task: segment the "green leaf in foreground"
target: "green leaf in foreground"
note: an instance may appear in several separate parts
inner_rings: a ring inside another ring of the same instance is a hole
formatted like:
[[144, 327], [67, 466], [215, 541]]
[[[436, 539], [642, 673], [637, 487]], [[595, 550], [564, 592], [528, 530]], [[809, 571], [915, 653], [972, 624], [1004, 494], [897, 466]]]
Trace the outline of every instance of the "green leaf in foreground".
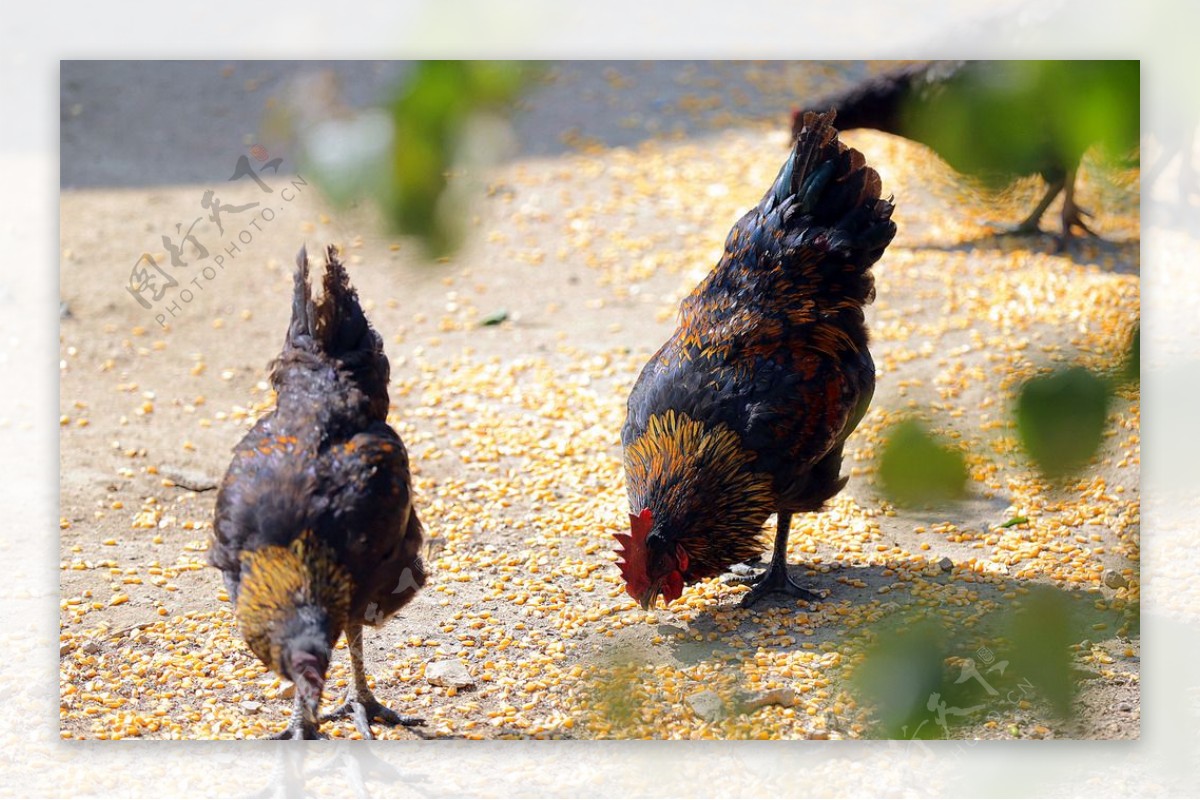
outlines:
[[884, 494], [897, 505], [910, 506], [941, 502], [958, 498], [964, 494], [968, 473], [964, 457], [960, 452], [942, 444], [920, 423], [913, 419], [895, 425], [887, 437], [880, 459], [879, 474]]
[[1123, 381], [1133, 383], [1140, 382], [1140, 324], [1134, 328], [1125, 361], [1122, 377]]
[[1022, 388], [1018, 397], [1016, 412], [1019, 433], [1023, 447], [1042, 473], [1051, 479], [1069, 475], [1085, 465], [1097, 451], [1101, 442], [1110, 398], [1110, 388], [1104, 380], [1083, 367], [1071, 367], [1052, 374], [1031, 379]]
[[1008, 638], [1012, 647], [1011, 667], [1013, 674], [1034, 687], [1036, 693], [1048, 701], [1054, 710], [1065, 717], [1071, 715], [1076, 686], [1071, 674], [1072, 664], [1070, 645], [1083, 634], [1078, 620], [1074, 619], [1071, 604], [1063, 593], [1045, 586], [1035, 586], [1008, 620]]
[[944, 734], [938, 726], [928, 724], [930, 699], [942, 691], [945, 681], [943, 662], [949, 653], [945, 636], [937, 625], [919, 621], [911, 627], [895, 628], [884, 627], [863, 654], [862, 662], [853, 674], [852, 683], [860, 701], [873, 709], [878, 728], [877, 735], [888, 739], [939, 738]]

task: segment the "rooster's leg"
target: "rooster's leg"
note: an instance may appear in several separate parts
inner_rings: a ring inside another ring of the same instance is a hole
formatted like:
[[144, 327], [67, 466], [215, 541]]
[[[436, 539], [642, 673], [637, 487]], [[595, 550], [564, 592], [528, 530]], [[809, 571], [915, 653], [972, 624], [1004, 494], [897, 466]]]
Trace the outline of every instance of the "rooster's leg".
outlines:
[[769, 594], [784, 594], [792, 597], [814, 602], [822, 599], [819, 595], [798, 585], [789, 578], [787, 567], [787, 544], [790, 528], [791, 512], [779, 512], [775, 545], [771, 561], [766, 571], [753, 580], [754, 586], [743, 598], [741, 607], [750, 607]]
[[292, 713], [287, 728], [282, 732], [271, 737], [278, 740], [282, 739], [311, 740], [328, 738], [318, 732], [318, 721], [301, 698], [297, 690]]
[[1046, 193], [1026, 219], [1020, 223], [1013, 232], [1019, 234], [1035, 234], [1040, 232], [1039, 225], [1041, 218], [1049, 206], [1067, 184], [1062, 178], [1048, 184]]
[[1085, 216], [1090, 217], [1091, 213], [1079, 207], [1075, 202], [1075, 182], [1077, 170], [1073, 169], [1067, 174], [1064, 202], [1062, 210], [1062, 222], [1061, 245], [1065, 248], [1072, 236], [1072, 228], [1077, 227], [1089, 235], [1095, 237], [1099, 236], [1082, 220]]
[[368, 686], [363, 664], [362, 641], [362, 624], [358, 623], [347, 626], [346, 635], [353, 676], [353, 683], [346, 701], [339, 707], [326, 715], [323, 719], [331, 719], [349, 716], [364, 739], [374, 739], [370, 724], [372, 720], [377, 720], [388, 726], [402, 725], [413, 726], [422, 724], [423, 720], [416, 717], [401, 715], [379, 703]]

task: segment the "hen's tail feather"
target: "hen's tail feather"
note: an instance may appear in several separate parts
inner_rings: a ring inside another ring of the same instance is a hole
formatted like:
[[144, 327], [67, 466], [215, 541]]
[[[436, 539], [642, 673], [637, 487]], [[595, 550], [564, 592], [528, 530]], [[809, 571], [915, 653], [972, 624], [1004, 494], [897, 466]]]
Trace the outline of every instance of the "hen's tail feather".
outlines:
[[294, 275], [294, 290], [291, 321], [289, 325], [285, 348], [310, 349], [317, 333], [314, 326], [315, 314], [309, 278], [309, 266], [306, 248], [303, 245], [296, 258], [296, 269]]
[[331, 244], [326, 251], [327, 264], [323, 280], [323, 294], [316, 308], [316, 335], [324, 351], [330, 355], [342, 357], [361, 350], [373, 355], [379, 349], [372, 331], [360, 304], [357, 293], [350, 283], [348, 275], [338, 256], [336, 248]]
[[362, 391], [368, 400], [371, 415], [383, 419], [388, 409], [387, 383], [390, 376], [390, 366], [382, 348], [382, 340], [370, 325], [335, 247], [331, 245], [326, 249], [326, 266], [322, 294], [318, 301], [313, 301], [306, 248], [302, 248], [297, 257], [292, 314], [283, 351], [272, 365], [272, 380], [278, 392], [285, 382], [294, 381], [288, 375], [307, 375], [315, 364], [336, 363], [340, 372]]
[[[782, 237], [785, 247], [785, 261], [798, 261], [801, 266], [818, 267], [824, 272], [846, 270], [860, 274], [866, 271], [880, 256], [895, 234], [891, 201], [880, 198], [882, 184], [878, 173], [867, 165], [862, 154], [840, 143], [834, 126], [835, 112], [820, 113], [809, 112], [804, 115], [803, 124], [790, 156], [759, 206], [767, 228]], [[818, 259], [796, 258], [796, 253], [804, 249], [818, 251], [835, 257]]]

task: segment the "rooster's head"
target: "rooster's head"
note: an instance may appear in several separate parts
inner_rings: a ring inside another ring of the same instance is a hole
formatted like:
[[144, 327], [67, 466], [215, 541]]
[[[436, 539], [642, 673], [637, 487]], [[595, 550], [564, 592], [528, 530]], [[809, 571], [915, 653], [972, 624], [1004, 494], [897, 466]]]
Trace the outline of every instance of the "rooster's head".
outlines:
[[671, 543], [655, 528], [653, 514], [648, 507], [637, 514], [630, 514], [630, 533], [614, 535], [620, 546], [618, 553], [622, 560], [617, 562], [626, 583], [626, 590], [646, 611], [653, 607], [660, 593], [668, 604], [680, 597], [689, 563], [688, 553], [681, 545]]

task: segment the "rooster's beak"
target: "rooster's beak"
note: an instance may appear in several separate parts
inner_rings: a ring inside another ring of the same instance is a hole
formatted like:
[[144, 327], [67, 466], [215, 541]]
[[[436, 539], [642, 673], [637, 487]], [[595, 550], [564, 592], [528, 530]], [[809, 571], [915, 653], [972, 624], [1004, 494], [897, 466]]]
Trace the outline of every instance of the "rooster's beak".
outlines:
[[660, 587], [659, 583], [655, 583], [637, 600], [643, 611], [650, 611], [656, 605], [660, 592]]

